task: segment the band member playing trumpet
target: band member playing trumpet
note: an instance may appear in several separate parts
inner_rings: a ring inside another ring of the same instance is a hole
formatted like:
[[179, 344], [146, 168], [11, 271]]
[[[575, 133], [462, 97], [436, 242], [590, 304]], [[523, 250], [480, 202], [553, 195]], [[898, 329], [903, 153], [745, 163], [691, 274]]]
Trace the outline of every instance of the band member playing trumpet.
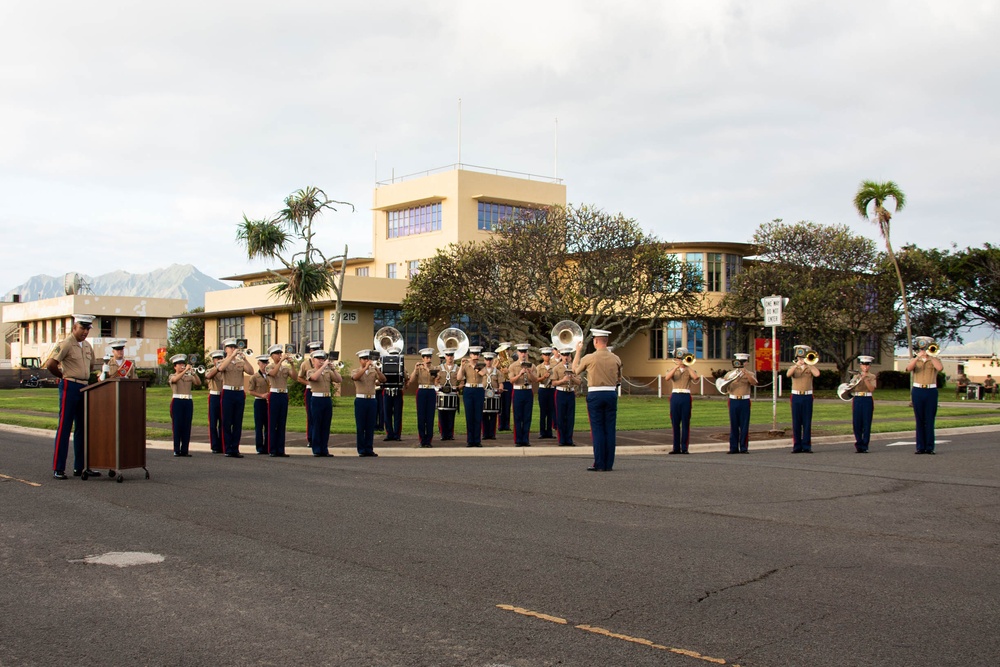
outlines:
[[608, 348], [609, 330], [591, 329], [590, 333], [593, 337], [595, 352], [582, 356], [583, 340], [577, 343], [572, 372], [576, 374], [586, 373], [588, 381], [587, 405], [593, 441], [594, 455], [594, 464], [588, 467], [588, 471], [612, 471], [614, 463], [616, 442], [617, 388], [621, 381], [621, 373], [622, 361]]
[[255, 446], [257, 455], [267, 455], [269, 450], [268, 406], [269, 388], [266, 372], [269, 356], [265, 354], [256, 357], [258, 371], [251, 376], [247, 384], [247, 393], [254, 397], [253, 404], [253, 410], [255, 430]]
[[101, 378], [98, 379], [102, 381], [111, 378], [125, 378], [134, 379], [137, 377], [135, 364], [131, 361], [124, 358], [124, 349], [127, 341], [119, 339], [114, 341], [110, 344], [112, 351], [112, 356], [102, 368]]
[[378, 454], [374, 452], [373, 445], [377, 406], [375, 395], [375, 388], [376, 382], [386, 383], [387, 379], [380, 369], [374, 365], [372, 357], [379, 358], [379, 352], [366, 349], [357, 352], [359, 367], [352, 371], [351, 377], [355, 384], [355, 399], [354, 406], [357, 440], [357, 450], [360, 457], [377, 457]]
[[543, 347], [539, 349], [543, 360], [535, 368], [537, 379], [539, 384], [538, 391], [538, 398], [540, 421], [540, 432], [539, 439], [554, 439], [553, 427], [555, 408], [555, 390], [551, 384], [553, 364], [551, 358], [553, 350], [551, 347]]
[[874, 359], [872, 356], [860, 355], [858, 359], [861, 368], [856, 384], [852, 390], [852, 418], [856, 452], [866, 454], [869, 450], [869, 446], [874, 407], [873, 394], [876, 387], [876, 377], [868, 371]]
[[912, 383], [911, 396], [916, 424], [916, 454], [935, 454], [935, 423], [938, 401], [937, 374], [943, 369], [943, 365], [936, 355], [938, 347], [931, 337], [921, 336], [914, 339], [917, 354], [906, 367], [906, 371], [912, 373]]
[[[281, 345], [273, 345], [268, 350], [270, 362], [265, 366], [265, 372], [269, 385], [269, 396], [267, 404], [268, 441], [268, 452], [270, 457], [287, 457], [285, 450], [287, 415], [288, 411], [288, 380], [294, 381], [294, 375], [290, 356], [284, 352]], [[303, 366], [307, 363], [303, 359]]]
[[485, 399], [485, 393], [479, 372], [481, 363], [479, 358], [483, 348], [479, 346], [470, 346], [468, 352], [468, 358], [462, 361], [458, 373], [458, 383], [464, 383], [463, 400], [467, 430], [467, 447], [481, 447], [482, 436], [483, 410]]
[[748, 446], [751, 406], [750, 387], [759, 385], [755, 374], [745, 367], [751, 355], [744, 353], [738, 353], [734, 355], [733, 367], [739, 370], [735, 378], [729, 384], [726, 390], [728, 395], [728, 408], [730, 424], [729, 454], [748, 453]]
[[190, 457], [189, 450], [193, 413], [192, 386], [200, 386], [202, 381], [187, 362], [187, 356], [183, 354], [173, 355], [170, 360], [173, 365], [174, 373], [169, 376], [169, 383], [172, 389], [172, 398], [169, 410], [172, 424], [173, 442], [173, 457]]
[[700, 377], [693, 367], [694, 358], [685, 347], [677, 347], [674, 354], [675, 367], [668, 377], [672, 384], [672, 389], [670, 401], [670, 417], [673, 433], [673, 447], [669, 454], [688, 454], [692, 408], [691, 386]]
[[[455, 350], [448, 348], [443, 351], [443, 359], [435, 383], [439, 391], [447, 393], [457, 391], [458, 381], [457, 379], [459, 368], [454, 359]], [[449, 441], [454, 440], [455, 410], [438, 410], [438, 417], [439, 431], [442, 441]]]
[[436, 398], [432, 361], [433, 353], [433, 348], [424, 348], [419, 351], [422, 360], [415, 364], [412, 370], [407, 383], [408, 388], [416, 386], [416, 410], [419, 446], [425, 448], [432, 447]]
[[528, 359], [529, 343], [517, 344], [518, 359], [510, 364], [508, 371], [508, 376], [513, 385], [514, 395], [512, 399], [514, 440], [515, 446], [530, 446], [529, 438], [531, 429], [533, 398], [532, 386], [537, 380], [534, 368]]
[[311, 425], [312, 430], [309, 440], [313, 455], [317, 457], [330, 457], [328, 444], [332, 419], [332, 384], [341, 384], [342, 378], [332, 360], [328, 359], [326, 351], [316, 350], [311, 354], [314, 367], [307, 375], [311, 390], [310, 403]]
[[208, 417], [210, 448], [212, 453], [223, 453], [222, 434], [222, 407], [221, 398], [223, 382], [223, 377], [219, 371], [219, 367], [226, 354], [221, 350], [215, 350], [210, 355], [211, 364], [206, 371], [205, 378], [208, 385]]
[[223, 379], [221, 404], [222, 408], [222, 418], [221, 423], [223, 448], [227, 457], [242, 458], [239, 449], [242, 432], [245, 404], [245, 396], [244, 375], [253, 375], [254, 371], [243, 350], [239, 349], [235, 337], [224, 340], [226, 356], [218, 367]]
[[792, 381], [792, 387], [790, 399], [793, 435], [793, 446], [792, 453], [812, 453], [811, 442], [811, 425], [813, 409], [813, 378], [819, 376], [820, 372], [816, 365], [819, 355], [807, 345], [794, 346], [795, 362], [788, 370], [786, 374]]
[[313, 363], [312, 354], [316, 351], [322, 349], [322, 342], [318, 341], [312, 341], [307, 344], [308, 353], [300, 365], [297, 377], [298, 381], [305, 385], [303, 398], [306, 420], [306, 430], [307, 444], [311, 445], [311, 386], [308, 379], [309, 373], [322, 364], [320, 363]]
[[[497, 368], [495, 364], [495, 353], [487, 351], [483, 354], [484, 368], [478, 371], [484, 390], [484, 402], [486, 393], [491, 396], [500, 397], [502, 390], [505, 373]], [[497, 425], [499, 413], [495, 411], [487, 413], [484, 408], [483, 417], [483, 440], [496, 440]]]
[[575, 446], [573, 439], [575, 420], [576, 388], [579, 382], [571, 367], [573, 347], [562, 348], [559, 362], [554, 365], [552, 371], [552, 383], [555, 395], [555, 427], [559, 446]]

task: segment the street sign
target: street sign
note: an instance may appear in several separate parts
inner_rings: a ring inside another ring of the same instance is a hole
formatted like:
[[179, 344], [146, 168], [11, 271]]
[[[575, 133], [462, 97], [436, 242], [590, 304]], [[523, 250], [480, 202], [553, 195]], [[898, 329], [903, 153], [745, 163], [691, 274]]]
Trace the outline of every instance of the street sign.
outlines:
[[773, 327], [778, 326], [782, 326], [783, 314], [783, 306], [788, 301], [779, 296], [763, 297], [761, 303], [764, 309], [764, 325]]

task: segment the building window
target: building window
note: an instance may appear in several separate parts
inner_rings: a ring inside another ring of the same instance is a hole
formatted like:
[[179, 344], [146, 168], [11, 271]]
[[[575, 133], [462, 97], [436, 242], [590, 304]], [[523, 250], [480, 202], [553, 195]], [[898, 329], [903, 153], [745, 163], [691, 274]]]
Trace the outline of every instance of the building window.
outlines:
[[417, 323], [401, 324], [403, 311], [395, 309], [375, 309], [373, 317], [374, 323], [373, 335], [380, 329], [387, 326], [395, 328], [402, 334], [404, 343], [404, 355], [417, 355], [420, 349], [428, 347], [428, 326], [424, 323]]
[[386, 277], [389, 278], [394, 279], [397, 277], [396, 270], [396, 263], [388, 263], [386, 266]]
[[722, 292], [723, 265], [723, 253], [708, 253], [706, 256], [706, 273], [705, 290], [709, 292]]
[[261, 316], [261, 354], [266, 354], [268, 349], [273, 343], [273, 331], [274, 321], [270, 318], [266, 316]]
[[689, 352], [694, 355], [696, 359], [701, 359], [705, 358], [704, 349], [704, 332], [703, 323], [696, 321], [688, 321], [687, 326], [687, 342], [686, 346]]
[[862, 339], [859, 352], [859, 355], [868, 355], [874, 357], [874, 364], [881, 364], [881, 358], [882, 342], [881, 337], [876, 334], [870, 334]]
[[714, 322], [706, 323], [705, 330], [705, 340], [706, 358], [713, 359], [724, 359], [727, 357], [725, 347], [725, 327], [720, 323]]
[[[704, 276], [704, 265], [703, 267], [704, 260], [703, 253], [686, 253], [685, 258], [690, 267], [692, 272], [696, 275], [699, 280], [703, 280]], [[704, 287], [702, 287], [702, 290], [697, 291], [703, 291]]]
[[[320, 311], [308, 311], [306, 319], [305, 334], [306, 341], [324, 341], [324, 313], [321, 309]], [[290, 320], [290, 341], [298, 347], [302, 337], [301, 320], [302, 322], [301, 312], [292, 312]]]
[[130, 338], [143, 338], [144, 322], [144, 318], [136, 318], [130, 320]]
[[230, 317], [228, 318], [220, 318], [218, 322], [218, 339], [217, 348], [223, 348], [222, 341], [228, 338], [244, 339], [244, 317]]
[[115, 336], [114, 327], [114, 318], [108, 317], [100, 317], [100, 336], [103, 338], [109, 338]]
[[387, 237], [391, 239], [441, 230], [441, 202], [428, 204], [399, 210], [387, 211]]
[[523, 213], [528, 213], [537, 214], [540, 210], [535, 208], [527, 207], [520, 207], [504, 204], [482, 201], [478, 201], [478, 229], [485, 231], [493, 231], [495, 227], [500, 221], [515, 218]]
[[664, 359], [664, 332], [662, 326], [655, 326], [650, 328], [649, 333], [650, 348], [649, 355], [651, 359]]
[[419, 271], [420, 260], [411, 260], [407, 262], [407, 278], [411, 279], [415, 277]]
[[369, 275], [369, 267], [361, 267], [355, 269], [355, 276], [368, 277]]
[[726, 271], [725, 286], [727, 292], [731, 291], [732, 280], [742, 272], [743, 262], [742, 256], [734, 254], [725, 254]]

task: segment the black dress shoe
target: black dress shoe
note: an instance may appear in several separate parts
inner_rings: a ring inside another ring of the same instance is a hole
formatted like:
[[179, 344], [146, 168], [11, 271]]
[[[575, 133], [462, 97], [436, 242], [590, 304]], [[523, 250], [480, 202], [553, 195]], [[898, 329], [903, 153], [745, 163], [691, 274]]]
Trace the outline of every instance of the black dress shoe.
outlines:
[[318, 454], [313, 454], [314, 457], [332, 457], [333, 455], [329, 453], [316, 453]]
[[587, 466], [587, 471], [604, 471], [602, 470], [604, 469], [593, 466], [589, 466], [588, 468]]
[[73, 476], [78, 477], [82, 476], [83, 472], [87, 472], [86, 473], [88, 477], [97, 477], [102, 476], [100, 472], [92, 470], [88, 468], [84, 471], [78, 470], [73, 470]]
[[175, 457], [183, 457], [181, 456], [183, 455], [178, 452], [174, 452], [173, 455]]
[[680, 454], [682, 452], [670, 450], [672, 451], [666, 452], [670, 455]]
[[183, 453], [182, 456], [185, 457], [192, 457], [192, 454], [188, 453]]
[[242, 454], [238, 453], [226, 453], [225, 455], [226, 457], [235, 458], [241, 458], [245, 457]]
[[265, 451], [257, 451], [256, 454], [259, 455], [266, 455], [269, 453]]
[[53, 475], [54, 479], [64, 480], [68, 479], [67, 475], [62, 471], [54, 471]]

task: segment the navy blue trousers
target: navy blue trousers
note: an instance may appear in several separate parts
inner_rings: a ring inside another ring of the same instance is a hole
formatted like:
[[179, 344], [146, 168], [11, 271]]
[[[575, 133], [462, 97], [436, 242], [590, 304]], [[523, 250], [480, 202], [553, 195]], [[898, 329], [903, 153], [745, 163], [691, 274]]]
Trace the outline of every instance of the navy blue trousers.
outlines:
[[463, 391], [463, 404], [466, 412], [465, 416], [467, 428], [467, 444], [471, 444], [476, 445], [481, 444], [482, 436], [482, 418], [485, 401], [485, 389], [481, 387], [466, 387]]
[[373, 452], [374, 433], [377, 410], [377, 400], [373, 398], [369, 399], [363, 398], [355, 398], [354, 409], [356, 428], [356, 442], [358, 454], [368, 454]]
[[869, 446], [874, 408], [874, 401], [872, 396], [855, 396], [852, 400], [852, 413], [853, 429], [856, 450], [860, 452], [868, 452]]
[[558, 444], [563, 445], [573, 445], [573, 435], [575, 423], [575, 406], [576, 398], [574, 392], [570, 392], [556, 391], [555, 401], [556, 421], [556, 430], [558, 438]]
[[268, 402], [268, 439], [269, 453], [276, 456], [285, 454], [285, 447], [288, 406], [288, 393], [271, 393]]
[[257, 453], [268, 453], [268, 439], [269, 435], [268, 420], [268, 400], [255, 397], [253, 403], [255, 430], [255, 444]]
[[730, 424], [729, 452], [735, 453], [748, 451], [748, 442], [751, 408], [751, 399], [728, 399], [728, 404]]
[[790, 395], [793, 436], [793, 452], [806, 452], [811, 451], [811, 426], [813, 407], [813, 395], [794, 394]]
[[416, 400], [416, 410], [419, 444], [423, 446], [431, 445], [433, 437], [434, 427], [434, 416], [436, 408], [436, 393], [434, 389], [425, 389], [417, 389]]
[[310, 445], [314, 455], [329, 455], [329, 447], [328, 447], [332, 417], [332, 399], [328, 397], [321, 397], [311, 396], [310, 401], [311, 430], [310, 439]]
[[507, 431], [511, 430], [511, 415], [512, 405], [513, 387], [512, 383], [505, 381], [503, 384], [503, 391], [501, 395], [501, 407], [498, 419], [498, 427], [499, 431]]
[[383, 392], [384, 409], [383, 413], [384, 421], [384, 426], [387, 438], [396, 440], [400, 440], [401, 436], [403, 403], [403, 395], [401, 390], [397, 389], [385, 389]]
[[173, 453], [179, 455], [188, 455], [193, 417], [193, 399], [172, 398], [170, 405], [170, 413], [172, 425], [173, 441]]
[[616, 439], [617, 393], [613, 391], [596, 391], [587, 393], [587, 406], [594, 451], [594, 467], [600, 470], [612, 470], [615, 456]]
[[210, 447], [212, 452], [223, 452], [223, 447], [221, 433], [221, 394], [209, 394], [208, 398], [208, 418]]
[[241, 440], [245, 405], [245, 392], [238, 390], [223, 390], [221, 405], [221, 431], [223, 448], [226, 454], [232, 454], [239, 453], [239, 446]]
[[59, 392], [59, 423], [54, 443], [53, 471], [64, 472], [68, 453], [69, 434], [72, 430], [74, 437], [74, 470], [83, 470], [85, 466], [84, 445], [84, 397], [81, 391], [86, 385], [66, 380], [60, 380], [58, 384]]
[[514, 443], [518, 445], [526, 446], [530, 444], [529, 439], [532, 419], [534, 392], [530, 389], [514, 389], [512, 402]]
[[937, 387], [929, 388], [914, 388], [910, 391], [916, 423], [916, 452], [934, 452], [935, 446], [935, 422], [938, 403], [938, 391]]
[[555, 413], [555, 394], [556, 392], [554, 388], [544, 388], [540, 387], [538, 390], [538, 398], [540, 422], [540, 438], [553, 438], [554, 434], [553, 430]]
[[673, 447], [672, 451], [676, 453], [687, 452], [689, 444], [690, 423], [692, 414], [692, 398], [690, 393], [675, 392], [671, 394], [670, 403], [670, 416], [673, 433]]

